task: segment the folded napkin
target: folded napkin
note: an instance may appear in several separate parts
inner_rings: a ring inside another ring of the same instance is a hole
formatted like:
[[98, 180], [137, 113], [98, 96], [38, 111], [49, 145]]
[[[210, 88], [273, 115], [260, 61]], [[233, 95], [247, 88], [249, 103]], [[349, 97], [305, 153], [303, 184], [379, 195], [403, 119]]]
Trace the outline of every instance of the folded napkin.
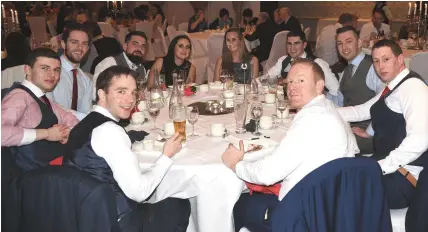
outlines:
[[255, 132], [256, 126], [255, 120], [251, 119], [249, 123], [245, 125], [245, 127], [246, 131], [251, 132]]
[[144, 140], [144, 138], [148, 135], [150, 134], [144, 131], [139, 131], [131, 130], [127, 132], [128, 135], [131, 141], [131, 143], [134, 143], [136, 141], [140, 141]]

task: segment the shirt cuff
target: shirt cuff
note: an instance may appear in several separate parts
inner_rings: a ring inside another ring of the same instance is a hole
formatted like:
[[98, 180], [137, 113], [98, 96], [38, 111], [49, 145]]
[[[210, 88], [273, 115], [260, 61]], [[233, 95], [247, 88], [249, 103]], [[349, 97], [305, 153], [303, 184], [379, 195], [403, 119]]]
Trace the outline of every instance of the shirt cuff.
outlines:
[[383, 175], [385, 175], [393, 173], [398, 170], [401, 166], [399, 165], [394, 165], [390, 164], [384, 159], [380, 160], [378, 162], [382, 170]]
[[160, 166], [168, 166], [168, 167], [172, 165], [173, 164], [173, 160], [167, 156], [162, 154], [158, 159], [157, 158], [156, 164]]
[[36, 139], [36, 134], [37, 136], [36, 129], [22, 129], [24, 130], [23, 137], [19, 146], [27, 145], [33, 143]]

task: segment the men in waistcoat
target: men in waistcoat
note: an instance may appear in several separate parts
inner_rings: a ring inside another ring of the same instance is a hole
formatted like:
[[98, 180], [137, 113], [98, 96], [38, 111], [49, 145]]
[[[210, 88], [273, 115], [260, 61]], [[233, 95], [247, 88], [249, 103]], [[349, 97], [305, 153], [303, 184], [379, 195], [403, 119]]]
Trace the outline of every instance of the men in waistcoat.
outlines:
[[[148, 171], [141, 173], [137, 157], [131, 149], [131, 141], [124, 128], [118, 124], [118, 120], [128, 118], [136, 102], [136, 96], [137, 88], [136, 83], [137, 73], [126, 67], [115, 65], [101, 72], [96, 83], [97, 103], [89, 114], [71, 131], [67, 145], [70, 153], [64, 160], [64, 165], [73, 167], [88, 173], [94, 178], [109, 185], [116, 194], [117, 214], [119, 226], [122, 232], [142, 231], [143, 220], [153, 219], [149, 225], [145, 226], [144, 231], [185, 232], [187, 227], [190, 213], [190, 202], [186, 199], [179, 199], [169, 198], [155, 204], [137, 204], [145, 201], [153, 192], [163, 179], [173, 163], [172, 157], [181, 150], [181, 144], [182, 138], [177, 133], [165, 143], [162, 154]], [[151, 215], [155, 212], [162, 215]]]
[[416, 191], [415, 187], [419, 174], [428, 163], [428, 87], [419, 75], [405, 67], [403, 53], [399, 45], [389, 40], [381, 40], [374, 45], [372, 50], [373, 62], [376, 71], [386, 86], [383, 91], [364, 103], [337, 109], [344, 119], [351, 122], [356, 122], [371, 119], [374, 132], [373, 142], [374, 146], [373, 158], [377, 159], [382, 169], [388, 204], [391, 209], [398, 209], [408, 207]]
[[[144, 62], [143, 58], [146, 52], [148, 42], [147, 37], [144, 32], [138, 31], [132, 31], [126, 35], [125, 39], [125, 43], [122, 45], [124, 52], [116, 56], [107, 57], [103, 60], [96, 66], [93, 78], [95, 84], [100, 73], [109, 67], [116, 65], [127, 67], [137, 72], [138, 74], [138, 79], [143, 79], [143, 81], [146, 81], [146, 76], [147, 70], [150, 65]], [[93, 100], [95, 100], [96, 96], [96, 91], [94, 91]], [[146, 69], [145, 64], [147, 67]]]

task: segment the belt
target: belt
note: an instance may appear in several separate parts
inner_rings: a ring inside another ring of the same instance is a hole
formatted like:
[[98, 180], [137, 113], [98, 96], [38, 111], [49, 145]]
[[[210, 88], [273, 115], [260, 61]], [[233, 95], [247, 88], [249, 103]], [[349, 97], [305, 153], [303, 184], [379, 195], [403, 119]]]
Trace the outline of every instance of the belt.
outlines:
[[417, 182], [416, 178], [406, 169], [404, 168], [400, 168], [396, 171], [398, 171], [414, 186], [412, 187], [416, 187]]

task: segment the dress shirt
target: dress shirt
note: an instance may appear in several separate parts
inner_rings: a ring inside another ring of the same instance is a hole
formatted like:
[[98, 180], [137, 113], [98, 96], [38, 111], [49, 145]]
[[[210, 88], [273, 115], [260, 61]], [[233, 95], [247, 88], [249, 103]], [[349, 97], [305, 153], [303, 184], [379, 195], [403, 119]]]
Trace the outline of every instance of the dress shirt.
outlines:
[[[131, 147], [131, 141], [128, 136], [123, 127], [120, 126], [113, 122], [107, 122], [93, 129], [91, 140], [91, 145], [95, 153], [99, 156], [105, 159], [112, 170], [114, 178], [127, 197], [137, 202], [141, 202], [148, 198], [159, 184], [174, 162], [168, 157], [164, 155], [161, 155], [150, 169], [143, 173], [141, 172], [137, 155], [132, 152]], [[118, 122], [106, 109], [100, 106], [96, 105], [93, 110]]]
[[316, 50], [315, 55], [320, 58], [324, 60], [331, 66], [335, 64], [339, 61], [339, 57], [337, 49], [336, 40], [336, 33], [337, 29], [341, 28], [343, 24], [337, 23], [335, 24], [329, 25], [323, 28], [318, 38], [317, 37]]
[[282, 181], [279, 200], [282, 200], [287, 193], [304, 177], [318, 167], [332, 160], [343, 157], [353, 157], [359, 150], [355, 138], [348, 123], [343, 120], [336, 110], [333, 104], [322, 95], [315, 98], [301, 109], [295, 116], [292, 122], [291, 126], [287, 132], [287, 136], [283, 138], [276, 150], [270, 155], [256, 161], [241, 161], [236, 166], [236, 173], [238, 177], [248, 182], [263, 185], [270, 185]]
[[[93, 100], [97, 99], [96, 98], [96, 81], [100, 73], [109, 67], [117, 65], [116, 61], [113, 56], [109, 56], [111, 57], [107, 57], [103, 60], [96, 66], [94, 74], [93, 79], [92, 78], [94, 84], [93, 91]], [[138, 66], [130, 61], [125, 53], [125, 59], [127, 63], [129, 68], [135, 71], [137, 70]]]
[[[37, 102], [25, 91], [21, 89], [16, 89], [11, 91], [8, 95], [6, 95], [2, 101], [1, 110], [2, 108], [1, 123], [2, 127], [1, 130], [2, 146], [20, 146], [33, 143], [36, 139], [36, 130], [34, 128], [38, 126], [42, 118], [40, 108]], [[64, 109], [58, 104], [50, 100], [51, 107], [58, 119], [58, 124], [62, 124], [72, 128], [78, 123], [78, 119], [70, 112]], [[25, 80], [21, 83], [34, 93], [39, 98], [44, 95], [42, 90], [29, 81]]]
[[[52, 92], [47, 94], [48, 97], [68, 109], [71, 109], [72, 98], [73, 88], [73, 70], [74, 68], [70, 62], [62, 54], [61, 59], [61, 74], [60, 79], [56, 87]], [[77, 78], [78, 90], [78, 94], [77, 111], [83, 113], [87, 113], [91, 110], [92, 106], [93, 83], [91, 79], [78, 67]]]
[[[372, 90], [377, 94], [381, 93], [385, 87], [385, 85], [381, 80], [376, 73], [373, 65], [371, 65], [366, 77], [366, 84], [368, 88]], [[359, 65], [364, 58], [366, 53], [362, 52], [357, 56], [350, 62], [348, 63], [353, 65], [352, 75], [355, 73]], [[328, 98], [334, 102], [336, 106], [342, 107], [344, 98], [343, 94], [342, 94], [339, 89], [337, 96], [329, 96]], [[339, 80], [339, 84], [342, 79], [344, 72], [341, 72]]]
[[374, 27], [373, 22], [368, 22], [361, 27], [360, 34], [360, 39], [364, 41], [365, 40], [369, 40], [370, 38], [371, 33], [375, 33], [376, 35], [381, 31], [383, 31], [385, 36], [385, 38], [389, 39], [390, 37], [390, 27], [388, 24], [382, 23], [379, 31]]
[[[319, 58], [318, 58], [314, 60], [322, 69], [324, 73], [325, 77], [325, 83], [326, 87], [329, 91], [330, 94], [336, 96], [338, 93], [339, 87], [339, 83], [337, 79], [333, 73], [332, 72], [327, 62]], [[268, 75], [272, 78], [276, 77], [281, 74], [282, 68], [282, 64], [283, 60], [287, 57], [287, 55], [279, 58], [277, 62], [273, 67], [268, 70], [266, 75]], [[291, 66], [291, 61], [290, 64], [284, 69], [288, 72], [290, 70]], [[299, 57], [304, 58], [308, 57], [307, 56], [306, 52], [305, 52]]]
[[[406, 124], [406, 131], [407, 135], [398, 148], [394, 150], [384, 159], [379, 161], [381, 167], [385, 174], [394, 173], [401, 165], [405, 165], [415, 160], [424, 152], [428, 149], [428, 106], [427, 102], [428, 96], [428, 88], [422, 81], [412, 78], [402, 84], [387, 97], [385, 101], [388, 108], [397, 113], [403, 114]], [[345, 120], [352, 122], [367, 120], [371, 118], [370, 111], [371, 106], [378, 101], [382, 93], [380, 93], [370, 100], [363, 104], [349, 107], [338, 108], [338, 110]], [[410, 71], [406, 68], [386, 86], [392, 90]], [[416, 177], [423, 168], [419, 168], [417, 172], [413, 173]]]

